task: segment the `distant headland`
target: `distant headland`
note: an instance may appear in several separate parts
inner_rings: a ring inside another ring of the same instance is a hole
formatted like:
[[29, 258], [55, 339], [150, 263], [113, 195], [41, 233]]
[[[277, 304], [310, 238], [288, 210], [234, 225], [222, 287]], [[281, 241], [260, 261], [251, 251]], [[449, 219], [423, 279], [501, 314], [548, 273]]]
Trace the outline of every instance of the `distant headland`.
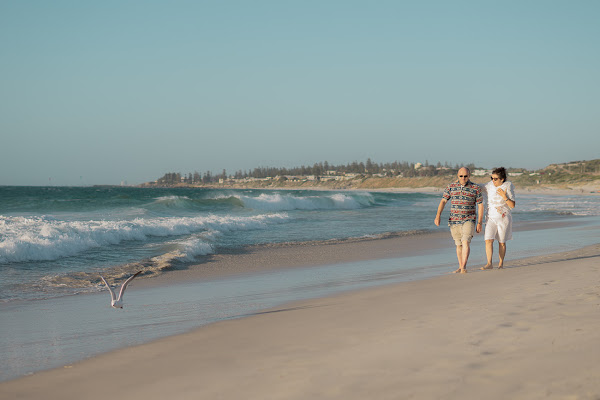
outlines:
[[[324, 162], [315, 164], [311, 167], [281, 168], [267, 168], [261, 167], [247, 172], [239, 171], [230, 175], [225, 171], [215, 175], [209, 172], [201, 174], [197, 172], [185, 174], [177, 173], [167, 173], [156, 181], [144, 183], [139, 187], [176, 187], [284, 189], [329, 189], [333, 190], [346, 189], [366, 190], [443, 188], [455, 177], [459, 167], [467, 166], [472, 172], [472, 181], [479, 183], [487, 182], [491, 173], [489, 169], [479, 168], [474, 165], [458, 165], [419, 163], [398, 162], [382, 164], [374, 163], [370, 159], [365, 162], [355, 162], [337, 166]], [[521, 168], [507, 168], [509, 179], [518, 187], [529, 190], [560, 189], [591, 193], [600, 193], [600, 159], [586, 161], [574, 161], [566, 163], [549, 165], [543, 169], [532, 171]]]

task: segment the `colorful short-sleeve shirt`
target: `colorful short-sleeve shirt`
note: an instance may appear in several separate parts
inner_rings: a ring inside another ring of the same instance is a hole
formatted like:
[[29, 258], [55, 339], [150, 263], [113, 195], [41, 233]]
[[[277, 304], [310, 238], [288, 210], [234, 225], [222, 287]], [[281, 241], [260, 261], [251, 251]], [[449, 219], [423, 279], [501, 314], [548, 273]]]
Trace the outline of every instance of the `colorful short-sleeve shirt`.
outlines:
[[482, 190], [480, 186], [469, 181], [463, 186], [457, 181], [448, 185], [444, 191], [443, 198], [450, 201], [450, 212], [449, 225], [460, 224], [469, 221], [476, 222], [476, 205], [483, 203], [483, 197]]

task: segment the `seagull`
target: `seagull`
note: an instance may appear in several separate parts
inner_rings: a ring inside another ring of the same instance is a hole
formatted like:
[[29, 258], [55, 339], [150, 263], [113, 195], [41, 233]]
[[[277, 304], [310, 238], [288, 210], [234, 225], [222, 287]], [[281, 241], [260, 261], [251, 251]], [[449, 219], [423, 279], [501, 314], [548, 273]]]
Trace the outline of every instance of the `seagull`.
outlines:
[[126, 288], [130, 281], [140, 274], [143, 271], [139, 271], [133, 275], [126, 280], [122, 285], [119, 294], [118, 299], [115, 294], [115, 293], [112, 289], [107, 282], [104, 277], [100, 276], [103, 281], [109, 290], [111, 295], [111, 306], [114, 308], [123, 308], [123, 296]]

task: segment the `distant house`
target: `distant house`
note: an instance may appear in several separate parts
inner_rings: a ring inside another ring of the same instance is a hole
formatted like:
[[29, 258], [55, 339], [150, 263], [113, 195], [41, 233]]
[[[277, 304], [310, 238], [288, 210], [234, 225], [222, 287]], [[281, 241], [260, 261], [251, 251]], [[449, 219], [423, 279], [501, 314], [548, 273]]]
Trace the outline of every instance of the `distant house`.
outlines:
[[320, 179], [322, 181], [328, 181], [337, 180], [341, 177], [335, 176], [321, 176]]
[[485, 176], [489, 174], [491, 174], [492, 171], [491, 170], [481, 169], [477, 169], [472, 172], [473, 177], [474, 176]]

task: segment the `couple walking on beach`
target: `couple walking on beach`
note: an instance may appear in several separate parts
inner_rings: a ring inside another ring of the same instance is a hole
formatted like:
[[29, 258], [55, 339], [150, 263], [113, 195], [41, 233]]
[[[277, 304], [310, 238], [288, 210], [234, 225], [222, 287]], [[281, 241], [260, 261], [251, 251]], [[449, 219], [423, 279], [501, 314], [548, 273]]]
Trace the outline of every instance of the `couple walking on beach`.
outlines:
[[502, 167], [494, 169], [491, 176], [491, 181], [482, 187], [470, 181], [470, 170], [464, 166], [458, 170], [458, 180], [448, 185], [444, 191], [434, 222], [436, 226], [440, 226], [440, 220], [443, 209], [449, 200], [451, 205], [449, 223], [451, 234], [455, 242], [459, 268], [453, 272], [467, 273], [466, 267], [470, 251], [470, 242], [475, 233], [481, 233], [484, 213], [484, 191], [487, 196], [487, 217], [484, 237], [486, 249], [487, 264], [481, 270], [492, 269], [493, 244], [494, 240], [498, 240], [499, 246], [499, 263], [498, 268], [502, 268], [506, 251], [506, 241], [512, 239], [512, 220], [511, 211], [515, 206], [514, 187], [511, 182], [506, 180], [506, 170]]

